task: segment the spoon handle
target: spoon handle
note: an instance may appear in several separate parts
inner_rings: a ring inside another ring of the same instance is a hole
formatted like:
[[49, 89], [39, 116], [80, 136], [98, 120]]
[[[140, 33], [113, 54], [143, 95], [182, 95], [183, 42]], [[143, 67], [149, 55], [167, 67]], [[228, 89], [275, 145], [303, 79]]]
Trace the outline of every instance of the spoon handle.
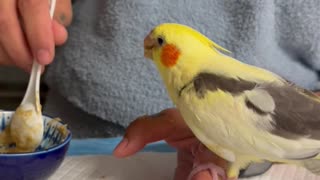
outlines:
[[[40, 102], [39, 92], [40, 84], [40, 79], [42, 68], [42, 67], [34, 58], [33, 63], [31, 73], [28, 84], [27, 90], [21, 104], [24, 104], [28, 102], [33, 102], [36, 104], [36, 108], [37, 112], [39, 112], [41, 111]], [[50, 16], [52, 19], [53, 17], [56, 4], [56, 0], [49, 0]], [[33, 92], [35, 96], [30, 96], [29, 94], [31, 93]], [[31, 98], [36, 98], [34, 99], [29, 99]]]
[[54, 13], [56, 4], [56, 0], [49, 0], [50, 15], [51, 18], [53, 18]]
[[[34, 59], [32, 66], [31, 74], [30, 76], [28, 85], [27, 90], [21, 104], [26, 104], [27, 102], [31, 102], [36, 104], [36, 109], [37, 111], [40, 110], [39, 88], [40, 84], [40, 79], [42, 66], [35, 60]], [[34, 95], [31, 95], [32, 94]]]

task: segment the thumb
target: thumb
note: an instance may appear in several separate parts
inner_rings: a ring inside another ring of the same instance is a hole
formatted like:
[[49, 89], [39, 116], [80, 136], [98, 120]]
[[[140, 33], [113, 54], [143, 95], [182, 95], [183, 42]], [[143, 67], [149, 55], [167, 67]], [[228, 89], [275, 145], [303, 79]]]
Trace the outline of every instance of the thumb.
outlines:
[[192, 180], [208, 179], [212, 179], [216, 180], [225, 179], [226, 175], [225, 170], [227, 169], [228, 163], [223, 159], [218, 156], [205, 147], [203, 144], [199, 143], [198, 147], [197, 148], [193, 150], [194, 160], [194, 166], [192, 172], [190, 173], [192, 176]]
[[210, 174], [209, 170], [204, 170], [206, 171], [201, 171], [192, 177], [191, 180], [220, 180], [220, 178], [218, 179], [213, 179], [212, 175]]
[[[188, 179], [189, 176], [193, 169], [194, 157], [191, 152], [187, 151], [183, 151], [179, 150], [177, 153], [177, 166], [175, 170], [174, 179], [175, 180], [187, 180], [185, 179], [191, 180], [213, 180], [212, 176], [208, 170], [199, 171], [198, 170], [196, 174], [192, 175], [191, 179], [190, 178]], [[218, 180], [216, 179], [214, 179], [214, 180]]]

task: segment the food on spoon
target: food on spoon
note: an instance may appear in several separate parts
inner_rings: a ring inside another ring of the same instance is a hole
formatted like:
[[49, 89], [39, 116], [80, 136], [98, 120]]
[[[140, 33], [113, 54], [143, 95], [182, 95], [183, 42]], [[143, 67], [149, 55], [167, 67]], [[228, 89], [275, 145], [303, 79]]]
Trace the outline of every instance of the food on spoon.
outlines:
[[40, 113], [37, 112], [32, 104], [27, 103], [19, 106], [16, 110], [12, 117], [10, 122], [4, 131], [0, 133], [0, 142], [1, 146], [0, 151], [2, 153], [18, 153], [31, 152], [35, 151], [42, 141], [44, 128], [42, 117]]
[[10, 125], [10, 133], [13, 143], [15, 143], [16, 148], [15, 149], [19, 152], [31, 152], [35, 150], [40, 144], [43, 137], [43, 135], [44, 127], [42, 118], [41, 113], [38, 113], [32, 104], [24, 104], [20, 106], [19, 106], [13, 116]]
[[[56, 140], [60, 141], [64, 141], [64, 140], [68, 135], [68, 130], [67, 125], [61, 125], [61, 118], [56, 118], [52, 119], [46, 123], [46, 126], [42, 130], [40, 134], [41, 126], [39, 130], [37, 127], [31, 127], [31, 129], [25, 124], [30, 124], [30, 119], [34, 119], [36, 118], [32, 111], [32, 108], [27, 111], [23, 109], [18, 108], [15, 114], [15, 116], [10, 119], [12, 120], [15, 118], [15, 120], [19, 120], [19, 123], [10, 122], [2, 132], [0, 132], [0, 154], [3, 153], [11, 154], [14, 153], [22, 153], [33, 152], [37, 150], [40, 145], [41, 149], [46, 149], [50, 147], [54, 144]], [[41, 135], [41, 139], [34, 138], [33, 137], [34, 133], [39, 138]], [[12, 124], [16, 127], [12, 132], [12, 128], [13, 129]], [[60, 135], [56, 138], [49, 138], [54, 137], [58, 134]], [[27, 121], [21, 122], [20, 121], [26, 120], [27, 118], [29, 123]], [[25, 137], [21, 137], [23, 132]], [[42, 125], [44, 122], [41, 118]], [[21, 132], [21, 128], [23, 129]], [[33, 131], [29, 130], [33, 129]], [[29, 136], [29, 138], [26, 137]]]

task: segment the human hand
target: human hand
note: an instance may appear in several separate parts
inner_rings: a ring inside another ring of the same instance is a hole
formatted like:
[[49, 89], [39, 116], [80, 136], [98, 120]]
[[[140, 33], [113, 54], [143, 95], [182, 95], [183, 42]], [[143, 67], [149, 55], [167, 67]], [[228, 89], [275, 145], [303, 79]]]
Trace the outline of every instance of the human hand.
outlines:
[[[144, 116], [139, 118], [132, 123], [130, 125], [127, 129], [124, 138], [114, 151], [114, 155], [121, 158], [132, 155], [142, 149], [147, 144], [161, 140], [165, 140], [170, 145], [177, 149], [177, 166], [174, 179], [177, 180], [185, 180], [189, 178], [193, 180], [210, 180], [214, 179], [216, 180], [220, 179], [225, 175], [224, 170], [227, 166], [227, 162], [217, 156], [203, 146], [195, 137], [191, 131], [184, 122], [179, 112], [175, 109], [167, 109], [156, 115], [150, 116]], [[213, 163], [217, 166], [207, 166], [209, 163]]]
[[54, 49], [55, 45], [61, 45], [67, 40], [67, 33], [65, 26], [70, 24], [72, 17], [72, 13], [71, 0], [57, 0], [56, 8], [54, 18], [54, 20], [51, 20], [49, 12], [49, 1], [43, 0], [0, 0], [0, 65], [15, 65], [29, 72], [31, 69], [33, 57], [41, 64], [46, 65], [52, 62], [54, 55]]

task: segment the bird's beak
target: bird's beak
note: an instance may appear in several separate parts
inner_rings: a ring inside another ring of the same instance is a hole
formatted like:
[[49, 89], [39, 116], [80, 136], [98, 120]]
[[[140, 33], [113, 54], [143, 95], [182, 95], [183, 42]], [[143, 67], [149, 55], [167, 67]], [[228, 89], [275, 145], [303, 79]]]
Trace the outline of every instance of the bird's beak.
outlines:
[[152, 60], [152, 51], [155, 46], [155, 42], [156, 43], [154, 39], [151, 36], [151, 32], [149, 35], [145, 37], [144, 42], [144, 56], [147, 58]]

